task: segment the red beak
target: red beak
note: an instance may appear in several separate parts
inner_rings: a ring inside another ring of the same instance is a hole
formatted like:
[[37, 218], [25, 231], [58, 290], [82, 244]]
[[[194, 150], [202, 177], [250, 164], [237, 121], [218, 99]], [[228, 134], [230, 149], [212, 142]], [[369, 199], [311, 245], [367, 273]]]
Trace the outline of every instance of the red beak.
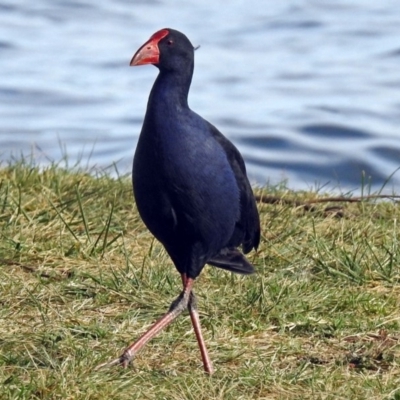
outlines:
[[150, 64], [159, 64], [159, 58], [160, 54], [158, 46], [159, 41], [168, 35], [169, 31], [166, 29], [162, 29], [151, 36], [151, 38], [143, 45], [139, 48], [133, 57], [130, 63], [130, 66], [134, 66]]

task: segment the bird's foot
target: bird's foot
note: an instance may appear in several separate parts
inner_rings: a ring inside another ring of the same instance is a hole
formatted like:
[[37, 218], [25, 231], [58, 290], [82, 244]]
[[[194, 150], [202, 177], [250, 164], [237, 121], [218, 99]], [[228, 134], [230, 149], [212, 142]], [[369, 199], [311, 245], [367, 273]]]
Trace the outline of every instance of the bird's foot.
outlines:
[[108, 367], [112, 367], [116, 365], [119, 365], [123, 367], [123, 368], [127, 368], [131, 361], [133, 360], [134, 356], [133, 352], [129, 351], [127, 348], [121, 356], [111, 361], [103, 363], [99, 365], [95, 368], [96, 371], [103, 368]]

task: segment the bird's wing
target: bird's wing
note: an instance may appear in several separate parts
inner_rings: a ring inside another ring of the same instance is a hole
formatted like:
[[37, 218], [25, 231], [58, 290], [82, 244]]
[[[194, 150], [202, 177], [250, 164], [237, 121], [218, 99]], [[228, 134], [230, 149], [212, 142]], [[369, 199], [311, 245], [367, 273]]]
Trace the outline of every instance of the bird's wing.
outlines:
[[250, 252], [253, 248], [257, 249], [260, 239], [260, 223], [259, 216], [253, 192], [246, 173], [246, 169], [244, 161], [238, 149], [212, 124], [207, 122], [214, 138], [221, 146], [224, 150], [226, 154], [235, 176], [240, 192], [240, 201], [241, 209], [240, 218], [237, 222], [235, 231], [232, 237], [230, 245], [235, 247], [242, 244], [244, 253]]

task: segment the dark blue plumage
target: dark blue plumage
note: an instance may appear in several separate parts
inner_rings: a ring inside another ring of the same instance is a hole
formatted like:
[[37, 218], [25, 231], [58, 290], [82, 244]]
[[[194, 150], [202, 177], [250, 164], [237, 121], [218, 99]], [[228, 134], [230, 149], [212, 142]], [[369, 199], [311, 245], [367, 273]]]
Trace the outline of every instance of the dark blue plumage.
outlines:
[[196, 278], [206, 263], [241, 273], [251, 273], [254, 269], [235, 248], [242, 244], [245, 253], [258, 246], [260, 233], [259, 220], [254, 198], [246, 173], [243, 160], [237, 149], [212, 125], [189, 108], [187, 99], [194, 68], [194, 48], [184, 34], [168, 28], [168, 34], [158, 42], [160, 57], [157, 66], [160, 70], [150, 95], [145, 118], [134, 159], [133, 174], [134, 192], [139, 212], [147, 227], [165, 247], [180, 273], [186, 273], [189, 278]]
[[200, 350], [205, 371], [211, 375], [213, 369], [201, 331], [195, 296], [193, 289], [194, 281], [206, 263], [241, 274], [254, 273], [254, 268], [236, 247], [242, 246], [244, 254], [258, 247], [260, 236], [260, 223], [255, 201], [246, 173], [244, 162], [238, 150], [212, 125], [190, 109], [187, 100], [194, 67], [194, 48], [186, 36], [176, 30], [164, 29], [155, 33], [134, 55], [130, 65], [154, 64], [160, 71], [151, 92], [142, 129], [135, 154], [133, 168], [133, 186], [138, 210], [145, 224], [166, 249], [182, 277], [183, 291], [171, 305], [168, 312], [135, 342], [128, 347], [120, 357], [105, 365], [121, 364], [126, 367], [134, 356], [147, 342], [175, 319], [184, 309], [188, 308]]

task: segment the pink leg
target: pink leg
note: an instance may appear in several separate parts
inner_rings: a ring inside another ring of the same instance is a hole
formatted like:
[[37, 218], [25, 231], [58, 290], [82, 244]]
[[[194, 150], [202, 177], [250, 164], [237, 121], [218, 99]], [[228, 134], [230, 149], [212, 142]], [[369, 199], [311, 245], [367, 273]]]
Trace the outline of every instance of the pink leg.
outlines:
[[[211, 375], [214, 371], [211, 360], [208, 353], [206, 346], [205, 341], [202, 334], [199, 316], [197, 309], [197, 303], [195, 295], [193, 291], [192, 291], [189, 299], [188, 308], [190, 315], [191, 320], [200, 350], [204, 368], [205, 372]], [[185, 274], [182, 274], [182, 280], [184, 287], [187, 281], [187, 278]]]
[[168, 312], [162, 317], [146, 332], [135, 342], [125, 349], [122, 355], [118, 358], [106, 363], [99, 365], [96, 369], [106, 366], [111, 366], [119, 364], [126, 368], [137, 352], [149, 341], [168, 325], [187, 308], [191, 297], [191, 291], [194, 283], [193, 279], [189, 278], [185, 280], [184, 289], [176, 300], [172, 303]]

